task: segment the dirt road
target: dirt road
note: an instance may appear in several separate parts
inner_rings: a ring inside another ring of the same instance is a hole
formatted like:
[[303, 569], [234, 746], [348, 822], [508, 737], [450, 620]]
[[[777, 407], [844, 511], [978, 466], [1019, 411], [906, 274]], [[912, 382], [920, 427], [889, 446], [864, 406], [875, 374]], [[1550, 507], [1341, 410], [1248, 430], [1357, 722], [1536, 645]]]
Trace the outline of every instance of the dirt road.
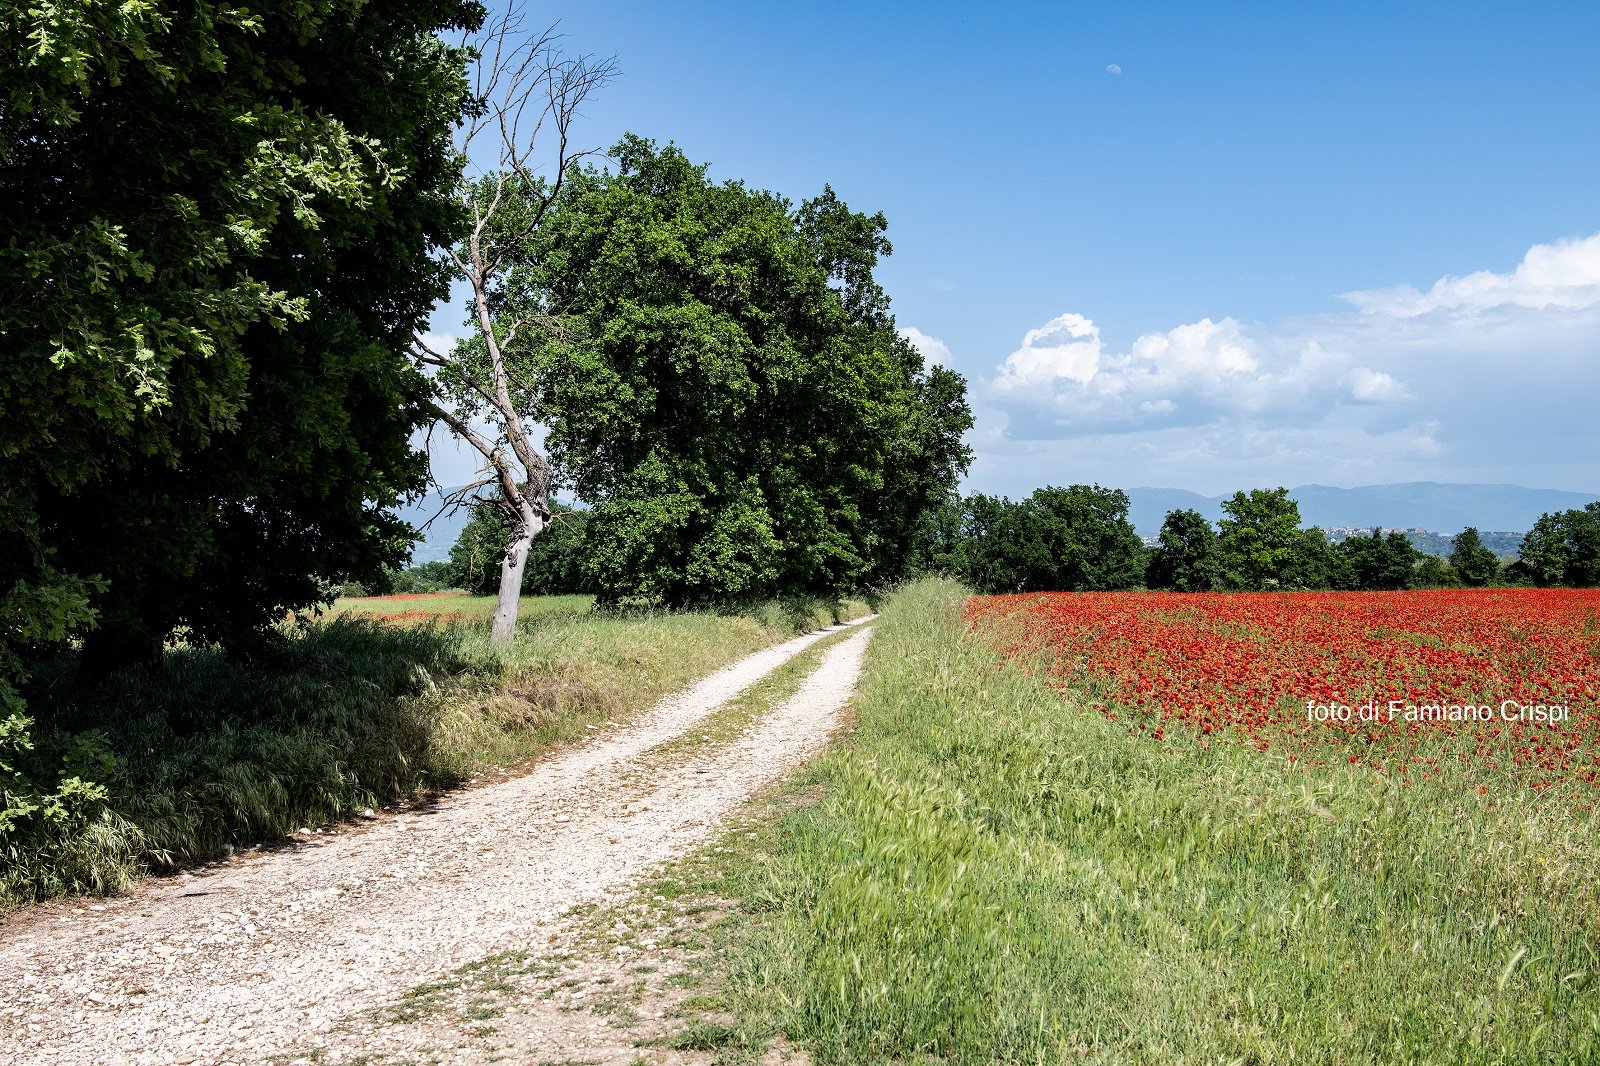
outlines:
[[652, 868], [705, 840], [756, 791], [782, 777], [825, 744], [854, 690], [870, 628], [830, 646], [797, 692], [724, 746], [694, 747], [670, 759], [650, 758], [650, 751], [693, 730], [720, 707], [833, 631], [808, 635], [752, 655], [664, 701], [631, 725], [552, 758], [521, 777], [449, 796], [429, 807], [380, 818], [362, 831], [319, 838], [192, 877], [151, 881], [129, 898], [47, 908], [0, 926], [0, 1059], [12, 1063], [250, 1063], [327, 1046], [336, 1024], [392, 1002], [407, 990], [492, 954], [559, 939], [563, 915], [577, 905], [608, 901], [637, 883]]

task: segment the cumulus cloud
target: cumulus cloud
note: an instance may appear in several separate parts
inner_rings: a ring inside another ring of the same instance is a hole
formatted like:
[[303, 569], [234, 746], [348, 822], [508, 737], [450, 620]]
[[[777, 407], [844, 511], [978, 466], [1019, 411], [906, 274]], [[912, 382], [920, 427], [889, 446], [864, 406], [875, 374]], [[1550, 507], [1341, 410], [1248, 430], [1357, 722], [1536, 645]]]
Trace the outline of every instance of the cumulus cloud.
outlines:
[[[1349, 368], [1313, 341], [1293, 345], [1277, 337], [1255, 338], [1234, 318], [1207, 319], [1139, 337], [1127, 352], [1107, 351], [1097, 324], [1083, 315], [1068, 312], [1025, 334], [1020, 345], [998, 368], [990, 386], [996, 396], [1064, 428], [1167, 421], [1195, 422], [1226, 412], [1295, 415], [1320, 392], [1339, 391]], [[1375, 399], [1381, 383], [1363, 378], [1360, 383]], [[1392, 378], [1385, 385], [1393, 393], [1404, 389]]]
[[1049, 457], [1074, 473], [1037, 473], [1004, 491], [1063, 477], [1128, 485], [1165, 483], [1218, 491], [1230, 484], [1486, 479], [1593, 489], [1600, 432], [1588, 411], [1600, 382], [1600, 235], [1533, 246], [1514, 270], [1442, 278], [1426, 290], [1404, 287], [1346, 294], [1355, 310], [1270, 323], [1244, 323], [1232, 317], [1209, 318], [1142, 335], [1124, 349], [1106, 344], [1100, 325], [1079, 311], [1067, 311], [1030, 330], [977, 388], [988, 409], [1004, 415], [1003, 430], [991, 431], [974, 471], [1022, 470]]
[[951, 366], [953, 359], [952, 352], [943, 340], [929, 335], [914, 327], [905, 327], [898, 330], [899, 335], [907, 341], [921, 354], [928, 365]]
[[1352, 399], [1364, 403], [1387, 403], [1410, 399], [1410, 394], [1406, 387], [1388, 373], [1364, 367], [1359, 367], [1352, 370], [1346, 378]]
[[1048, 389], [1061, 379], [1086, 386], [1098, 373], [1102, 347], [1099, 329], [1086, 316], [1068, 312], [1025, 334], [1021, 346], [1008, 357], [1000, 369], [995, 388], [1002, 394], [1027, 395], [1041, 388]]
[[1533, 245], [1518, 266], [1510, 273], [1479, 271], [1460, 277], [1442, 277], [1426, 293], [1408, 285], [1345, 293], [1341, 297], [1367, 313], [1404, 318], [1422, 316], [1438, 310], [1484, 310], [1509, 307], [1537, 309], [1557, 308], [1572, 309], [1600, 307], [1600, 233], [1589, 237]]

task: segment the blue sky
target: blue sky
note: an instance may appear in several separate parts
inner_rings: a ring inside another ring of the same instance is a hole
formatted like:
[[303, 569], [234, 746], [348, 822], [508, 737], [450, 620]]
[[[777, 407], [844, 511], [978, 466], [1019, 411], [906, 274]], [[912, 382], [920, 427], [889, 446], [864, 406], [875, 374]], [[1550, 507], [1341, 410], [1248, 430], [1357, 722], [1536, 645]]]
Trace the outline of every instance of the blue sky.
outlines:
[[[596, 0], [529, 10], [534, 21], [558, 21], [570, 49], [616, 55], [622, 75], [588, 104], [579, 139], [606, 146], [627, 130], [677, 144], [714, 174], [803, 199], [830, 183], [856, 210], [885, 212], [896, 253], [879, 268], [902, 328], [967, 376], [979, 418], [969, 489], [1018, 495], [1044, 484], [1170, 485], [1210, 493], [1281, 483], [1365, 484], [1409, 480], [1501, 482], [1600, 491], [1600, 431], [1592, 411], [1600, 391], [1600, 4], [1579, 3], [1103, 4], [1040, 5], [656, 3]], [[434, 328], [452, 332], [452, 310]]]

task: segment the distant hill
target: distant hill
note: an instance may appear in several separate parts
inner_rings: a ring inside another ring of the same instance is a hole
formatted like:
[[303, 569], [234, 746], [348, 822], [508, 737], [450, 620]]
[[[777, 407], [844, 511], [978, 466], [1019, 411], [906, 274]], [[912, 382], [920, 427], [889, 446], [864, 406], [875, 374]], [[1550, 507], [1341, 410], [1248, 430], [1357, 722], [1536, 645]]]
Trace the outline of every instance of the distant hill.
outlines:
[[456, 490], [446, 488], [443, 493], [432, 488], [420, 502], [398, 508], [397, 515], [419, 530], [427, 523], [423, 538], [413, 550], [411, 565], [447, 560], [451, 548], [459, 537], [469, 518], [467, 508], [456, 508], [439, 515], [446, 494]]
[[1130, 500], [1129, 517], [1140, 536], [1152, 536], [1158, 534], [1167, 514], [1171, 511], [1181, 509], [1195, 510], [1214, 523], [1224, 516], [1219, 503], [1226, 497], [1208, 497], [1183, 489], [1142, 487], [1126, 490]]
[[[1484, 485], [1413, 482], [1399, 484], [1340, 488], [1318, 485], [1297, 486], [1289, 492], [1299, 503], [1303, 522], [1328, 529], [1378, 526], [1432, 531], [1450, 536], [1471, 524], [1481, 531], [1508, 531], [1520, 537], [1541, 514], [1579, 508], [1600, 499], [1600, 495], [1508, 485]], [[1168, 510], [1189, 506], [1214, 521], [1222, 517], [1220, 505], [1225, 496], [1209, 497], [1179, 489], [1163, 488], [1136, 488], [1127, 491], [1131, 501], [1130, 518], [1141, 535], [1156, 535]]]

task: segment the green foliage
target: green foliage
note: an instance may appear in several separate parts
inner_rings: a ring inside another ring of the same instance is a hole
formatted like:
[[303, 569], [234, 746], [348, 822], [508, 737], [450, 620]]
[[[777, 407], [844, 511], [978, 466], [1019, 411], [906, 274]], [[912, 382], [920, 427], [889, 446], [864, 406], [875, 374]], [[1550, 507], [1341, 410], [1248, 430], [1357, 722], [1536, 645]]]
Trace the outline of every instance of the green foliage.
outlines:
[[1145, 570], [1144, 548], [1127, 517], [1129, 502], [1124, 491], [1097, 486], [1075, 485], [1064, 488], [1049, 486], [1035, 491], [1026, 503], [1027, 527], [1035, 567], [1027, 587], [1067, 591], [1095, 591], [1135, 588], [1142, 582]]
[[[1457, 568], [1420, 552], [1407, 534], [1377, 530], [1332, 543], [1320, 528], [1300, 528], [1297, 502], [1282, 488], [1237, 493], [1225, 503], [1220, 535], [1197, 511], [1178, 510], [1168, 513], [1156, 546], [1143, 555], [1147, 587], [1183, 591], [1234, 590], [1397, 590], [1416, 587], [1449, 587], [1462, 583]], [[1043, 488], [1021, 503], [980, 494], [961, 500], [951, 498], [927, 514], [918, 533], [919, 571], [952, 574], [983, 593], [1134, 588], [1142, 550], [1126, 521], [1126, 500], [1119, 491], [1076, 485], [1070, 489]], [[1477, 565], [1475, 582], [1522, 580], [1553, 585], [1600, 581], [1600, 567], [1582, 562], [1600, 551], [1600, 507], [1544, 517], [1526, 541], [1524, 559], [1504, 576], [1495, 554], [1474, 541], [1471, 529], [1458, 538]]]
[[[21, 691], [27, 680], [25, 652], [59, 642], [94, 623], [94, 611], [88, 604], [94, 583], [65, 575], [44, 564], [37, 568], [37, 584], [19, 581], [0, 597], [0, 864], [9, 863], [39, 871], [48, 884], [76, 887], [119, 887], [120, 880], [97, 881], [95, 855], [125, 851], [130, 839], [118, 820], [104, 813], [105, 788], [100, 784], [114, 765], [96, 734], [86, 734], [65, 745], [37, 749]], [[8, 893], [5, 875], [0, 872], [0, 899]]]
[[963, 571], [966, 557], [965, 521], [966, 503], [958, 493], [951, 492], [937, 505], [923, 515], [915, 531], [911, 565], [909, 571], [912, 576], [939, 575], [954, 575]]
[[994, 497], [979, 493], [966, 498], [962, 504], [960, 538], [946, 556], [954, 565], [949, 571], [979, 591], [989, 593], [1018, 591], [1025, 588], [1033, 573], [1033, 561], [1028, 547], [1030, 538], [1025, 504], [1016, 504], [1004, 497]]
[[1210, 523], [1198, 512], [1191, 509], [1170, 511], [1165, 517], [1157, 545], [1151, 554], [1146, 578], [1148, 587], [1188, 592], [1210, 591], [1218, 587], [1221, 578], [1218, 538]]
[[457, 573], [449, 561], [435, 560], [416, 565], [395, 573], [388, 580], [385, 594], [414, 594], [439, 592], [458, 587]]
[[1521, 567], [1534, 583], [1543, 586], [1559, 585], [1585, 587], [1600, 585], [1600, 503], [1591, 503], [1584, 508], [1542, 515], [1523, 539], [1519, 554]]
[[1092, 484], [1063, 487], [1046, 486], [1020, 502], [978, 494], [964, 500], [960, 540], [942, 556], [951, 572], [981, 591], [993, 593], [1049, 590], [1068, 591], [1114, 590], [1138, 587], [1147, 567], [1144, 548], [1127, 518], [1129, 503], [1126, 493]]
[[1219, 522], [1219, 547], [1224, 585], [1229, 588], [1239, 590], [1262, 590], [1280, 587], [1283, 573], [1294, 559], [1296, 549], [1301, 543], [1298, 503], [1289, 496], [1285, 487], [1237, 492], [1221, 504], [1225, 517]]
[[969, 459], [960, 437], [971, 424], [962, 378], [941, 367], [930, 368], [897, 332], [872, 270], [889, 249], [882, 216], [853, 213], [829, 190], [795, 208], [785, 199], [732, 182], [715, 184], [680, 152], [630, 135], [615, 148], [616, 170], [576, 172], [498, 298], [502, 317], [538, 315], [553, 307], [564, 311], [558, 332], [526, 332], [513, 357], [540, 366], [538, 395], [553, 460], [581, 498], [595, 502], [586, 533], [587, 571], [604, 603], [680, 604], [736, 597], [863, 587], [896, 578], [912, 564], [919, 524], [948, 494]]
[[448, 193], [458, 169], [448, 135], [465, 102], [464, 54], [442, 43], [435, 31], [477, 22], [483, 9], [467, 0], [318, 0], [235, 5], [148, 0], [120, 5], [74, 1], [17, 6], [0, 23], [0, 154], [0, 328], [9, 349], [0, 374], [8, 415], [0, 429], [0, 494], [16, 516], [0, 534], [0, 588], [42, 584], [44, 559], [87, 588], [98, 615], [87, 645], [91, 667], [154, 660], [166, 635], [182, 625], [194, 641], [248, 642], [284, 610], [314, 603], [327, 583], [372, 576], [403, 557], [409, 533], [384, 508], [421, 485], [424, 459], [409, 446], [425, 382], [407, 363], [404, 344], [444, 289], [432, 250], [453, 238], [460, 220]]
[[[1478, 535], [1481, 545], [1486, 548], [1498, 559], [1514, 559], [1523, 535], [1523, 532], [1479, 531]], [[1420, 551], [1449, 559], [1454, 547], [1454, 537], [1444, 534], [1411, 529], [1404, 531], [1406, 535]]]
[[1287, 565], [1280, 575], [1278, 587], [1287, 590], [1309, 590], [1354, 589], [1359, 587], [1349, 556], [1337, 545], [1331, 544], [1321, 528], [1300, 529]]
[[1453, 539], [1450, 562], [1461, 583], [1473, 587], [1480, 587], [1490, 584], [1498, 574], [1499, 560], [1493, 551], [1483, 545], [1478, 530], [1473, 527], [1467, 527]]
[[1449, 588], [1461, 586], [1463, 583], [1457, 571], [1450, 562], [1435, 555], [1428, 554], [1422, 556], [1417, 564], [1412, 577], [1411, 588]]
[[1411, 587], [1415, 569], [1422, 556], [1403, 533], [1392, 532], [1385, 536], [1381, 529], [1374, 528], [1368, 537], [1351, 537], [1338, 544], [1338, 551], [1348, 561], [1354, 588], [1369, 590], [1401, 590]]
[[[551, 501], [552, 522], [532, 541], [524, 571], [521, 591], [525, 595], [547, 595], [577, 593], [591, 591], [583, 569], [588, 549], [584, 540], [589, 514]], [[470, 518], [451, 550], [447, 567], [449, 584], [478, 595], [494, 595], [499, 589], [501, 560], [509, 537], [508, 526], [498, 509], [489, 503], [473, 504]]]

